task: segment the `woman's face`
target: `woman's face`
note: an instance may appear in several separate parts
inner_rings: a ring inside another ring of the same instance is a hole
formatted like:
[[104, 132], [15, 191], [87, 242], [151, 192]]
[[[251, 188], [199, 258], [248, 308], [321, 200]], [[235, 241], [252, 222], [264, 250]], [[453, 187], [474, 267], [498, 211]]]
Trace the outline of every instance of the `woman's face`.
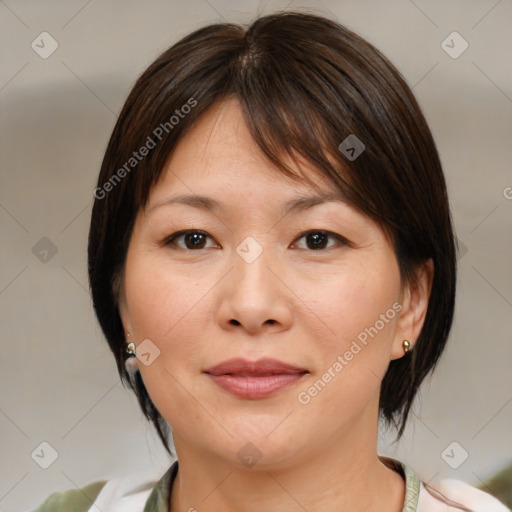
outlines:
[[[188, 449], [234, 464], [250, 466], [255, 462], [267, 468], [293, 464], [344, 443], [355, 451], [376, 442], [379, 387], [391, 359], [403, 356], [402, 341], [418, 336], [426, 301], [401, 287], [398, 264], [393, 249], [377, 224], [336, 197], [290, 207], [298, 199], [318, 197], [318, 193], [306, 184], [287, 178], [264, 158], [250, 136], [237, 101], [229, 99], [211, 108], [180, 142], [161, 179], [152, 190], [146, 210], [137, 216], [127, 255], [120, 312], [126, 332], [133, 332], [141, 375], [154, 404], [172, 428], [178, 457]], [[325, 193], [338, 195], [337, 188], [318, 175], [317, 182]], [[205, 196], [211, 203], [193, 199], [171, 202], [177, 196]]]

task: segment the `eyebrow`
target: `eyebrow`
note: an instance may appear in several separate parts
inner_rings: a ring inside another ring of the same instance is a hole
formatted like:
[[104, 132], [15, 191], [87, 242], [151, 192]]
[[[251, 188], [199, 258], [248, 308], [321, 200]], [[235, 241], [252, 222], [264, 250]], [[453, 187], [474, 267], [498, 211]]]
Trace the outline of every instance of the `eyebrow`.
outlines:
[[[191, 194], [182, 194], [169, 197], [152, 205], [147, 211], [148, 215], [156, 209], [162, 206], [177, 204], [183, 204], [203, 210], [216, 212], [223, 209], [223, 204], [212, 198], [206, 196]], [[291, 199], [283, 204], [283, 210], [285, 214], [292, 212], [304, 211], [314, 206], [328, 202], [341, 202], [346, 204], [348, 202], [340, 191], [307, 196], [302, 196]]]

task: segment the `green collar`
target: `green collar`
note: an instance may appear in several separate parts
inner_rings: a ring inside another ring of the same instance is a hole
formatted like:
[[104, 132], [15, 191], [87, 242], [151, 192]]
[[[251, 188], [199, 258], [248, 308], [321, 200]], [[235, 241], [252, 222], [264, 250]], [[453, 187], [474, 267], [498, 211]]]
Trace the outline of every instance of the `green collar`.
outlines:
[[[153, 489], [147, 501], [143, 512], [168, 512], [171, 488], [178, 470], [178, 461], [175, 461], [157, 483]], [[405, 483], [406, 489], [404, 505], [401, 512], [416, 512], [418, 502], [420, 487], [420, 481], [417, 475], [404, 463], [395, 459], [379, 456], [380, 460], [389, 467], [398, 471], [405, 479]]]
[[417, 475], [404, 463], [395, 459], [389, 458], [390, 457], [379, 456], [379, 458], [384, 464], [400, 473], [405, 480], [405, 495], [404, 504], [401, 512], [416, 512], [419, 497], [420, 487], [420, 481]]
[[147, 501], [143, 512], [168, 512], [170, 499], [170, 491], [178, 470], [178, 461], [175, 461], [157, 483], [153, 489]]

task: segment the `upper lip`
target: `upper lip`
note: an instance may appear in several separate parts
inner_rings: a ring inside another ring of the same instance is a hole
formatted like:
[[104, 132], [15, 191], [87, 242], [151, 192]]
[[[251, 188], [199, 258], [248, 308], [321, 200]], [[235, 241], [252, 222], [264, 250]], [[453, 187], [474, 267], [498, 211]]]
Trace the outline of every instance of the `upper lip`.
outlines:
[[307, 371], [305, 368], [297, 367], [272, 358], [263, 358], [256, 361], [252, 361], [241, 358], [234, 358], [222, 362], [203, 371], [212, 375], [239, 374], [253, 375], [266, 374], [283, 374], [306, 373]]

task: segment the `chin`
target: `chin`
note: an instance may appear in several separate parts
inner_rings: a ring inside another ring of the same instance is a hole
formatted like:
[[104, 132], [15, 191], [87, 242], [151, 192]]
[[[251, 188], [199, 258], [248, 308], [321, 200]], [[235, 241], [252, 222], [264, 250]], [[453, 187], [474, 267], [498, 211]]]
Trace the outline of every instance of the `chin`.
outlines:
[[235, 466], [239, 469], [258, 470], [269, 470], [283, 468], [293, 464], [301, 448], [294, 439], [299, 438], [290, 431], [290, 426], [280, 431], [279, 422], [282, 418], [277, 422], [274, 418], [270, 429], [266, 422], [256, 420], [250, 424], [239, 423], [235, 428], [228, 428], [233, 437], [228, 439], [224, 436], [224, 443], [219, 443], [211, 447], [211, 451], [225, 460], [227, 464]]

